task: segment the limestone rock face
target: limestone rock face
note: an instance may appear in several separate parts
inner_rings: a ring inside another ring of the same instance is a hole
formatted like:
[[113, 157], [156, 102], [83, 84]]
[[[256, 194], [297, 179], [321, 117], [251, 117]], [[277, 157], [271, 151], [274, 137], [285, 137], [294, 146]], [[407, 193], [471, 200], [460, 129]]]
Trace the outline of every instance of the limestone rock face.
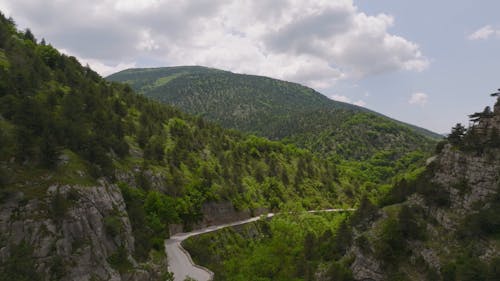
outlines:
[[[441, 268], [449, 262], [449, 258], [461, 247], [461, 242], [457, 240], [457, 234], [467, 217], [476, 214], [489, 206], [500, 189], [500, 147], [493, 140], [499, 140], [500, 124], [500, 102], [496, 103], [493, 113], [488, 109], [478, 121], [469, 131], [475, 134], [474, 146], [464, 148], [459, 145], [446, 144], [438, 155], [434, 156], [427, 161], [427, 168], [430, 173], [429, 186], [443, 189], [447, 192], [441, 193], [449, 195], [449, 204], [439, 205], [428, 203], [423, 194], [417, 192], [408, 197], [405, 201], [380, 210], [381, 214], [378, 220], [374, 221], [367, 231], [360, 233], [355, 232], [355, 236], [364, 235], [371, 238], [371, 243], [377, 243], [378, 238], [377, 225], [380, 225], [392, 208], [392, 213], [405, 205], [414, 210], [419, 210], [422, 214], [420, 220], [425, 230], [425, 241], [413, 240], [407, 241], [406, 257], [402, 263], [404, 268], [397, 268], [403, 273], [412, 276], [412, 280], [428, 280], [428, 276], [420, 274], [415, 268], [421, 267], [432, 270], [435, 274], [439, 274]], [[348, 250], [348, 256], [353, 259], [350, 266], [355, 280], [368, 280], [381, 281], [387, 279], [389, 274], [381, 263], [374, 258], [373, 251], [363, 252], [354, 245]], [[494, 240], [483, 237], [475, 242], [474, 247], [480, 260], [486, 262], [500, 255], [500, 248]]]
[[[54, 272], [59, 272], [59, 280], [75, 280], [79, 281], [98, 280], [151, 280], [152, 273], [144, 270], [133, 270], [125, 274], [121, 274], [111, 266], [108, 260], [110, 256], [117, 252], [120, 247], [125, 250], [129, 261], [133, 266], [138, 267], [131, 255], [134, 249], [134, 239], [130, 222], [127, 215], [126, 208], [120, 189], [115, 185], [102, 181], [96, 186], [62, 185], [52, 185], [47, 190], [45, 196], [29, 200], [20, 192], [0, 207], [0, 231], [2, 240], [9, 243], [0, 244], [0, 265], [9, 259], [12, 248], [22, 242], [31, 246], [33, 250], [32, 255], [35, 262], [36, 271], [49, 281], [54, 277]], [[115, 228], [112, 232], [106, 222], [111, 218], [115, 220]]]
[[351, 269], [354, 277], [358, 280], [367, 280], [380, 281], [384, 280], [384, 275], [383, 271], [381, 267], [381, 263], [371, 256], [363, 254], [357, 247], [353, 247], [350, 254], [356, 257], [355, 261], [351, 265]]
[[451, 208], [464, 214], [470, 212], [473, 208], [475, 203], [483, 201], [496, 192], [498, 181], [500, 162], [495, 154], [486, 155], [488, 156], [461, 152], [449, 146], [445, 148], [436, 161], [438, 167], [435, 176], [435, 181], [447, 188], [450, 193]]

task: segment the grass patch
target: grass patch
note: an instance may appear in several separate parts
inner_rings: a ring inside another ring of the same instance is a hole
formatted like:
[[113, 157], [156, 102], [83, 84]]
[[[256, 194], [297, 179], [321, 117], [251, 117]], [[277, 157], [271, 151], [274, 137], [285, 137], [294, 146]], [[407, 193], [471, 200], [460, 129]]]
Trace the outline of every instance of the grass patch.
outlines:
[[164, 77], [162, 77], [156, 80], [154, 84], [154, 87], [159, 87], [164, 85], [168, 83], [176, 78], [185, 74], [187, 74], [184, 72], [180, 72], [182, 73], [179, 73]]
[[43, 168], [28, 167], [24, 165], [11, 165], [9, 171], [8, 178], [8, 182], [4, 183], [2, 194], [9, 194], [17, 192], [23, 192], [25, 200], [29, 200], [37, 198], [42, 198], [46, 195], [48, 187], [55, 185], [69, 185], [94, 186], [98, 183], [93, 178], [88, 175], [86, 162], [69, 150], [65, 150], [61, 153], [68, 159], [54, 170], [50, 170]]
[[90, 176], [87, 171], [87, 163], [83, 160], [76, 154], [70, 150], [66, 149], [67, 150], [63, 150], [62, 155], [67, 158], [67, 161], [58, 167], [53, 181], [63, 184], [67, 184], [89, 186], [95, 185], [96, 183], [95, 179]]
[[10, 67], [10, 63], [8, 59], [5, 54], [4, 50], [1, 50], [0, 48], [0, 67], [4, 68], [5, 69], [11, 68]]

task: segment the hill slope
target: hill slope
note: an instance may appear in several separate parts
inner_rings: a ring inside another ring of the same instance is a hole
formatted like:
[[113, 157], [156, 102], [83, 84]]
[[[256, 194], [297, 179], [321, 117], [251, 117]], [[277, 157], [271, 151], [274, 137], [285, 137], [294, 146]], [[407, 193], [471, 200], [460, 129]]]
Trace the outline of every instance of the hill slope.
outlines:
[[108, 76], [108, 80], [128, 83], [138, 92], [166, 103], [174, 105], [190, 113], [202, 116], [226, 127], [253, 133], [273, 139], [285, 139], [289, 142], [323, 153], [335, 153], [350, 159], [367, 159], [379, 150], [396, 150], [402, 152], [426, 149], [438, 135], [424, 129], [402, 123], [357, 106], [331, 100], [310, 88], [294, 83], [258, 76], [237, 74], [226, 71], [195, 66], [143, 69], [130, 69]]
[[479, 123], [466, 130], [460, 126], [454, 127], [446, 142], [439, 144], [439, 152], [429, 163], [424, 172], [411, 181], [400, 181], [389, 194], [379, 210], [365, 210], [364, 214], [371, 213], [373, 218], [365, 217], [364, 223], [355, 225], [354, 242], [345, 254], [351, 257], [351, 268], [356, 279], [389, 280], [498, 280], [500, 273], [500, 185], [499, 177], [500, 161], [500, 98], [496, 103], [494, 112], [488, 110], [480, 114]]
[[[216, 121], [224, 126], [248, 132], [255, 132], [273, 138], [281, 138], [288, 133], [274, 132], [275, 123], [279, 123], [301, 112], [306, 112], [325, 107], [329, 100], [324, 96], [318, 94], [311, 89], [296, 84], [259, 76], [242, 75], [220, 70], [195, 66], [188, 66], [184, 67], [175, 67], [151, 69], [131, 69], [120, 72], [107, 77], [108, 80], [128, 83], [138, 92], [166, 103], [173, 104], [191, 113]], [[347, 104], [339, 103], [334, 105], [339, 108], [355, 108]]]
[[[353, 215], [324, 217], [305, 213], [281, 214], [271, 220], [192, 237], [185, 241], [184, 245], [197, 263], [213, 270], [217, 280], [245, 280], [245, 276], [251, 276], [259, 280], [307, 280], [329, 281], [382, 280], [488, 281], [499, 280], [500, 270], [500, 98], [493, 113], [489, 108], [475, 117], [481, 116], [478, 123], [466, 131], [462, 126], [455, 126], [447, 140], [440, 143], [437, 155], [429, 160], [428, 165], [419, 172], [400, 180], [377, 206], [364, 198]], [[275, 258], [274, 253], [281, 253], [283, 258]]]
[[307, 150], [226, 129], [134, 93], [128, 86], [106, 81], [88, 67], [83, 67], [75, 58], [60, 53], [50, 45], [39, 43], [30, 31], [17, 31], [14, 23], [0, 15], [0, 280], [167, 280], [163, 241], [172, 229], [180, 230], [198, 225], [248, 216], [268, 210], [279, 209], [291, 202], [307, 208], [320, 208], [343, 204], [355, 204], [357, 195], [345, 193], [334, 164], [317, 158]]

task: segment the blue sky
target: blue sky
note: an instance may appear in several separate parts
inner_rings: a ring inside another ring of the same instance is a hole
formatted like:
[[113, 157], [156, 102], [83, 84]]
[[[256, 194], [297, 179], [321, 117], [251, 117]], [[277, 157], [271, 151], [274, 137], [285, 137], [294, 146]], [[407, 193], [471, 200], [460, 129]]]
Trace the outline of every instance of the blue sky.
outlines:
[[500, 81], [497, 69], [500, 62], [500, 2], [491, 0], [472, 1], [332, 0], [264, 0], [260, 1], [242, 0], [90, 0], [84, 1], [62, 0], [0, 0], [0, 11], [14, 18], [20, 28], [30, 27], [38, 38], [44, 38], [61, 51], [76, 56], [82, 63], [87, 63], [104, 76], [126, 68], [183, 65], [203, 65], [243, 73], [264, 75], [301, 83], [313, 87], [330, 98], [362, 105], [396, 119], [421, 126], [444, 134], [457, 122], [467, 123], [467, 115], [494, 103], [488, 94], [500, 86]]
[[[391, 31], [419, 44], [424, 55], [431, 60], [429, 67], [421, 72], [394, 72], [370, 77], [360, 80], [357, 88], [349, 88], [349, 83], [345, 83], [345, 95], [355, 98], [363, 98], [369, 107], [392, 117], [425, 127], [441, 133], [448, 132], [450, 127], [457, 122], [467, 123], [466, 115], [481, 110], [486, 106], [495, 103], [488, 95], [500, 86], [500, 77], [498, 69], [500, 65], [500, 35], [491, 35], [488, 39], [469, 40], [469, 36], [481, 28], [489, 25], [494, 29], [500, 29], [500, 2], [491, 0], [473, 1], [434, 1], [360, 0], [355, 2], [359, 9], [371, 14], [380, 13], [389, 13], [395, 17], [395, 23]], [[415, 92], [422, 92], [428, 94], [428, 102], [423, 106], [413, 106], [408, 103], [408, 96]], [[368, 97], [362, 97], [364, 91], [372, 94]]]

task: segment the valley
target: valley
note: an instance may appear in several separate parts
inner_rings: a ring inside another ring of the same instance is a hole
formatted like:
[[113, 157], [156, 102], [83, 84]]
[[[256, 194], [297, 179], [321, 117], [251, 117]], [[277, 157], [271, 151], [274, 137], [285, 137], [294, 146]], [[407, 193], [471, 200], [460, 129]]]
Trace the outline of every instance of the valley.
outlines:
[[[183, 241], [191, 237], [220, 230], [225, 228], [243, 225], [255, 222], [261, 220], [271, 219], [276, 215], [273, 213], [268, 213], [263, 215], [243, 220], [219, 225], [210, 226], [187, 233], [177, 233], [170, 237], [165, 243], [165, 247], [167, 255], [169, 258], [169, 269], [174, 275], [176, 281], [179, 280], [181, 281], [188, 277], [190, 277], [200, 281], [204, 281], [213, 280], [214, 274], [208, 269], [195, 264], [193, 262], [190, 255], [182, 246]], [[326, 209], [320, 210], [307, 211], [307, 213], [313, 214], [318, 213], [328, 213], [351, 212], [356, 210], [354, 209]]]
[[471, 126], [455, 125], [447, 137], [393, 119], [368, 109], [332, 100], [309, 87], [286, 81], [198, 66], [127, 69], [104, 78], [74, 57], [35, 37], [29, 29], [20, 30], [14, 21], [0, 13], [0, 280], [161, 281], [185, 280], [186, 274], [200, 280], [318, 281], [393, 280], [494, 281], [500, 276], [500, 93], [494, 93], [495, 105], [470, 115]]

